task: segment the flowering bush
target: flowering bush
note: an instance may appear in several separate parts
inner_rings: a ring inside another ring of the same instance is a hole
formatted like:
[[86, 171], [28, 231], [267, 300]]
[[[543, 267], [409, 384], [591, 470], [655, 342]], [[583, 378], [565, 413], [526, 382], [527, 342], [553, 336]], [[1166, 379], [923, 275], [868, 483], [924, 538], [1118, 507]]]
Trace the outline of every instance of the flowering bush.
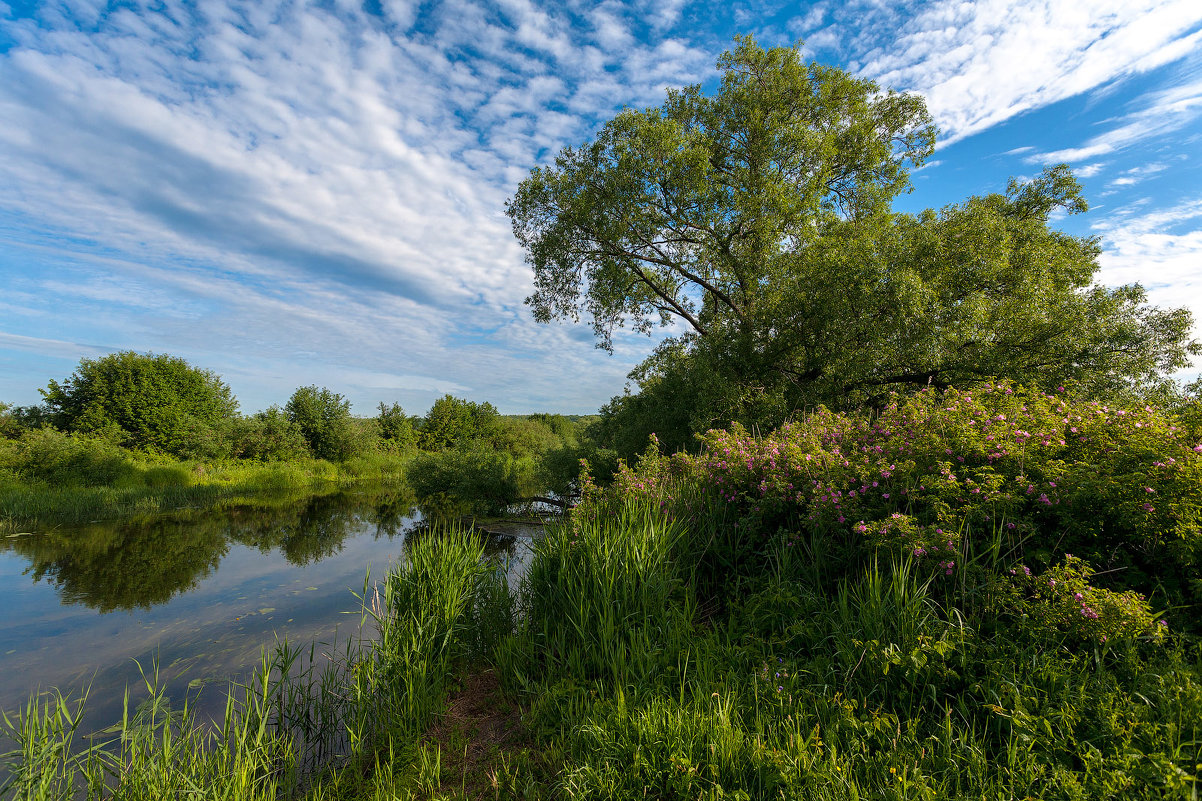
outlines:
[[863, 536], [864, 542], [870, 546], [910, 555], [918, 562], [949, 576], [954, 572], [961, 549], [959, 532], [947, 532], [933, 525], [921, 526], [914, 517], [895, 512], [886, 519], [875, 521], [871, 526], [861, 519], [852, 529]]
[[1067, 392], [1039, 393], [999, 383], [973, 391], [925, 391], [893, 402], [878, 413], [841, 414], [821, 409], [760, 438], [739, 427], [706, 432], [700, 454], [663, 457], [652, 447], [636, 468], [622, 468], [614, 485], [618, 496], [651, 498], [670, 506], [684, 486], [692, 494], [700, 491], [737, 521], [747, 548], [764, 548], [777, 530], [807, 530], [845, 544], [909, 554], [947, 575], [986, 550], [1006, 560], [1021, 560], [1046, 570], [1067, 549], [1094, 563], [1123, 570], [1116, 574], [1130, 589], [1149, 591], [1154, 583], [1166, 589], [1171, 605], [1194, 606], [1202, 589], [1195, 577], [1202, 546], [1202, 442], [1174, 417], [1149, 407], [1126, 409], [1073, 399]]
[[1095, 571], [1078, 557], [1066, 554], [1062, 563], [1038, 575], [1022, 564], [1011, 569], [1000, 587], [1003, 605], [1016, 615], [1024, 616], [1042, 630], [1060, 630], [1077, 639], [1101, 644], [1136, 637], [1161, 638], [1167, 630], [1167, 621], [1154, 615], [1144, 597], [1133, 591], [1116, 592], [1092, 586], [1089, 582]]

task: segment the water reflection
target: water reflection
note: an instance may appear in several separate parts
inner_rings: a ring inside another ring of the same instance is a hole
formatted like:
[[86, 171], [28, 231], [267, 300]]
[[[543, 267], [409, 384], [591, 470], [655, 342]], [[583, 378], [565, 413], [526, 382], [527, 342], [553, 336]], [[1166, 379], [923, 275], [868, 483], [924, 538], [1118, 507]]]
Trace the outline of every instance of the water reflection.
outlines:
[[[198, 678], [215, 678], [219, 683], [257, 663], [261, 649], [284, 637], [295, 643], [344, 641], [359, 629], [357, 593], [362, 594], [367, 571], [376, 579], [403, 556], [406, 543], [426, 530], [426, 519], [409, 496], [392, 488], [363, 492], [280, 498], [51, 531], [0, 541], [0, 709], [13, 710], [37, 690], [57, 687], [70, 693], [91, 685], [89, 705], [105, 725], [118, 718], [125, 687], [139, 685], [141, 669], [158, 663], [169, 686], [179, 690]], [[522, 571], [536, 527], [498, 527], [487, 542], [487, 551], [506, 560], [514, 573]]]
[[412, 497], [397, 491], [378, 490], [370, 494], [337, 494], [304, 498], [284, 497], [265, 499], [260, 503], [95, 524], [6, 540], [9, 549], [29, 560], [28, 574], [36, 581], [46, 581], [57, 588], [65, 604], [83, 604], [100, 611], [148, 609], [195, 588], [200, 580], [210, 575], [236, 542], [266, 553], [278, 550], [291, 565], [304, 566], [340, 553], [348, 535], [369, 532], [376, 538], [397, 536], [416, 524]]

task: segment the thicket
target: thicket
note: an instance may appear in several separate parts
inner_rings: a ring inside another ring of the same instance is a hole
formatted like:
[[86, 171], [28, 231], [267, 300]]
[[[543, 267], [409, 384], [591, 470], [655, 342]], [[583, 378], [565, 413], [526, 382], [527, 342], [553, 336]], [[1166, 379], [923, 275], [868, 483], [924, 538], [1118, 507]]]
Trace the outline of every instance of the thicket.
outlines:
[[197, 443], [235, 417], [238, 405], [229, 388], [213, 373], [193, 367], [182, 359], [162, 354], [139, 354], [127, 351], [107, 355], [98, 359], [82, 359], [73, 375], [61, 382], [51, 380], [41, 392], [44, 399], [45, 415], [59, 431], [100, 436], [117, 444], [136, 449], [151, 449], [178, 456], [189, 456]]

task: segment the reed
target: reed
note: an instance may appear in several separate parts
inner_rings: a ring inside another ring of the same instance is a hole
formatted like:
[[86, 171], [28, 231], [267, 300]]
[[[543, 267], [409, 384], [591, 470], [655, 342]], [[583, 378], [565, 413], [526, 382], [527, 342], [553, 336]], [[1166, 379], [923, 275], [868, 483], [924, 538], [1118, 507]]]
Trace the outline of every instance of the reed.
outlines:
[[14, 746], [0, 758], [6, 777], [0, 797], [22, 801], [112, 797], [140, 800], [175, 798], [250, 800], [290, 797], [344, 797], [342, 789], [356, 777], [374, 774], [387, 754], [388, 776], [398, 755], [407, 754], [388, 787], [400, 787], [412, 777], [404, 768], [415, 758], [414, 744], [444, 703], [456, 664], [489, 660], [495, 643], [512, 629], [512, 603], [502, 569], [484, 557], [484, 541], [466, 530], [431, 531], [411, 544], [404, 562], [378, 584], [365, 583], [363, 615], [368, 627], [342, 645], [300, 647], [283, 641], [265, 653], [249, 680], [228, 685], [223, 718], [215, 727], [202, 718], [188, 696], [176, 707], [161, 688], [156, 668], [145, 672], [142, 701], [127, 692], [122, 722], [104, 732], [86, 737], [79, 729], [87, 694], [72, 700], [54, 692], [31, 700], [23, 711], [2, 717], [3, 735]]

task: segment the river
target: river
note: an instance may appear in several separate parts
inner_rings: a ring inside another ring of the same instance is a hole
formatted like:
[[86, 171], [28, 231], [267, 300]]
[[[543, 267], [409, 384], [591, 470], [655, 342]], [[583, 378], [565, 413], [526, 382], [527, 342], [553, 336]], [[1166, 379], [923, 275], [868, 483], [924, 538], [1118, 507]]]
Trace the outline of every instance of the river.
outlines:
[[[425, 529], [423, 517], [406, 496], [384, 490], [298, 498], [281, 498], [218, 509], [195, 510], [73, 527], [58, 527], [0, 539], [0, 707], [9, 712], [24, 705], [33, 694], [53, 688], [76, 695], [89, 686], [88, 723], [96, 727], [119, 721], [127, 686], [135, 698], [142, 692], [142, 673], [156, 666], [172, 698], [211, 681], [221, 686], [258, 663], [262, 651], [281, 639], [329, 648], [357, 634], [361, 620], [359, 600], [370, 572], [373, 582], [404, 556], [405, 542]], [[513, 576], [527, 563], [536, 526], [509, 525], [488, 538], [487, 552], [507, 561]]]

